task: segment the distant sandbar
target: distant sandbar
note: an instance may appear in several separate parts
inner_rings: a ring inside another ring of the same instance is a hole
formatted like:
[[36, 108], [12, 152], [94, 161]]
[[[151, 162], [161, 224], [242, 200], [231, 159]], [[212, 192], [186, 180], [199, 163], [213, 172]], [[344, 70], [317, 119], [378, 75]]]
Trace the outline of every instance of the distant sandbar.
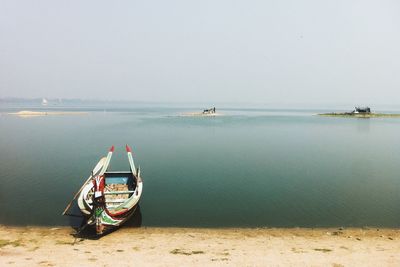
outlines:
[[14, 113], [9, 113], [7, 114], [14, 115], [21, 117], [35, 117], [39, 116], [56, 115], [85, 115], [89, 113], [87, 112], [67, 112], [63, 111], [61, 112], [43, 111], [31, 111], [23, 110], [25, 111], [21, 111]]
[[219, 113], [211, 113], [195, 112], [188, 112], [190, 113], [186, 113], [180, 114], [180, 116], [187, 117], [210, 117], [223, 116], [223, 114]]
[[400, 118], [400, 114], [394, 114], [374, 113], [349, 113], [346, 112], [342, 113], [330, 113], [316, 114], [320, 116], [335, 117], [339, 117], [358, 118]]

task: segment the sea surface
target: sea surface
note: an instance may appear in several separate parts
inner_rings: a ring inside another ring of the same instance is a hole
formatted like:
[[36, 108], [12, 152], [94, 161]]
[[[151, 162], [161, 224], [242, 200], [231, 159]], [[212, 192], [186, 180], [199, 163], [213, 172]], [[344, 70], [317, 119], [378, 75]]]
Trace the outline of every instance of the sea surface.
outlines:
[[[89, 175], [99, 159], [106, 155], [110, 146], [115, 145], [116, 149], [111, 162], [111, 170], [130, 170], [124, 147], [127, 143], [133, 148], [135, 163], [141, 166], [144, 188], [140, 205], [140, 225], [145, 226], [211, 227], [400, 227], [400, 118], [351, 119], [315, 116], [322, 110], [310, 110], [229, 108], [217, 109], [225, 116], [213, 117], [183, 117], [178, 114], [198, 110], [202, 107], [138, 107], [134, 105], [123, 107], [42, 107], [0, 106], [0, 225], [69, 225], [71, 220], [61, 214], [64, 208]], [[60, 115], [23, 118], [6, 113], [24, 109], [59, 111], [87, 111], [88, 115]]]

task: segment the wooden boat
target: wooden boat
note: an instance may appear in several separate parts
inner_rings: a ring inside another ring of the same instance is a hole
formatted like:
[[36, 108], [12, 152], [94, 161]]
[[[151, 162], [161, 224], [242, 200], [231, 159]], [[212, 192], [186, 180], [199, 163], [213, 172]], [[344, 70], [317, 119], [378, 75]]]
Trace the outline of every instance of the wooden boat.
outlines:
[[[133, 161], [131, 148], [126, 144], [127, 155], [130, 166], [130, 171], [108, 171], [108, 167], [114, 150], [114, 145], [110, 148], [108, 155], [99, 161], [89, 177], [81, 188], [77, 201], [80, 210], [87, 219], [87, 225], [94, 225], [96, 228], [96, 234], [101, 235], [121, 225], [132, 216], [138, 204], [142, 193], [143, 185], [140, 175], [140, 168], [136, 169]], [[64, 213], [68, 210], [68, 206]]]

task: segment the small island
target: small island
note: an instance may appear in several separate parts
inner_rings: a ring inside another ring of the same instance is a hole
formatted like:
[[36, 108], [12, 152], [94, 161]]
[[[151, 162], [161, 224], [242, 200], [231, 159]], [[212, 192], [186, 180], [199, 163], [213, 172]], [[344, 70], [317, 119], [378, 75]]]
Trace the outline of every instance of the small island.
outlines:
[[15, 115], [21, 117], [34, 117], [52, 115], [84, 115], [88, 114], [88, 112], [84, 112], [66, 111], [32, 111], [24, 110], [14, 113], [7, 113], [10, 115]]
[[362, 118], [400, 118], [400, 114], [395, 114], [375, 113], [371, 112], [371, 108], [369, 107], [355, 107], [354, 111], [348, 112], [343, 112], [335, 113], [337, 112], [317, 114], [320, 116], [337, 117], [343, 117]]
[[184, 113], [180, 116], [185, 116], [202, 117], [209, 117], [220, 116], [223, 114], [216, 112], [216, 108], [214, 106], [213, 108], [207, 109], [205, 109], [201, 112], [194, 112]]

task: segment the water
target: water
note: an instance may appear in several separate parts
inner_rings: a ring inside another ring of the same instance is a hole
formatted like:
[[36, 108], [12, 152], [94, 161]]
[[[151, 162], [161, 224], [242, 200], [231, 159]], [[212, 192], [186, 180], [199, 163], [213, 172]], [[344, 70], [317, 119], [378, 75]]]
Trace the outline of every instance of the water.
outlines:
[[111, 170], [128, 170], [129, 166], [124, 148], [125, 143], [133, 147], [136, 164], [141, 166], [144, 186], [140, 207], [142, 226], [221, 227], [296, 227], [361, 226], [400, 227], [400, 166], [400, 119], [354, 119], [321, 117], [312, 115], [318, 111], [297, 110], [235, 109], [219, 110], [227, 116], [211, 118], [180, 117], [176, 115], [186, 109], [145, 107], [137, 108], [131, 107], [110, 109], [94, 108], [74, 108], [74, 110], [89, 110], [90, 114], [79, 116], [51, 116], [24, 118], [4, 114], [14, 109], [3, 107], [0, 117], [0, 224], [13, 225], [68, 225], [68, 219], [60, 215], [66, 205], [87, 177], [99, 159], [106, 154], [109, 147], [115, 145], [116, 151], [111, 162]]

